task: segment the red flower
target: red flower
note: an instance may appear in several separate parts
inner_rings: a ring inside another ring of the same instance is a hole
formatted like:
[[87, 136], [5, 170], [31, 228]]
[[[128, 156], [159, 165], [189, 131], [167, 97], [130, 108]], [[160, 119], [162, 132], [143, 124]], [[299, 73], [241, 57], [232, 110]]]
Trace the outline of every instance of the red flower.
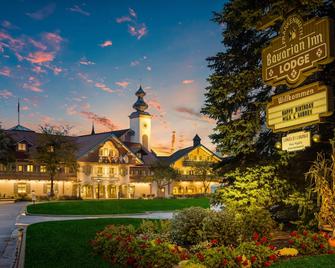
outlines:
[[269, 256], [269, 259], [273, 261], [275, 261], [277, 258], [278, 257], [274, 254], [273, 254]]
[[215, 245], [218, 244], [218, 240], [217, 239], [213, 239], [212, 241], [211, 239], [211, 244]]
[[264, 267], [268, 267], [271, 266], [271, 262], [270, 261], [266, 261], [264, 264]]
[[335, 254], [335, 251], [333, 250], [328, 250], [327, 253], [330, 254]]
[[324, 249], [326, 247], [322, 244], [320, 244], [319, 247], [320, 249]]
[[236, 259], [238, 263], [241, 263], [243, 259], [242, 256], [237, 256]]
[[273, 245], [269, 245], [268, 248], [272, 250], [276, 250], [276, 247]]
[[132, 265], [136, 262], [135, 258], [132, 257], [128, 257], [127, 260], [127, 265]]
[[316, 235], [315, 233], [312, 237], [314, 241], [317, 241], [318, 239], [317, 233]]
[[288, 242], [290, 243], [288, 244], [294, 244], [294, 241], [290, 239]]
[[252, 256], [250, 260], [251, 260], [251, 263], [254, 263], [257, 259], [257, 257], [256, 256]]
[[256, 246], [260, 246], [261, 244], [261, 242], [256, 242], [256, 244], [255, 242]]
[[162, 243], [162, 240], [159, 238], [158, 237], [155, 241], [156, 244], [158, 245]]
[[291, 237], [296, 237], [298, 233], [296, 232], [298, 231], [292, 231], [290, 234]]
[[223, 259], [222, 263], [225, 267], [228, 263], [228, 260], [227, 259]]
[[259, 234], [255, 232], [254, 231], [252, 238], [253, 241], [258, 241], [259, 237]]
[[244, 266], [248, 266], [249, 263], [248, 260], [246, 260], [241, 264]]
[[306, 249], [306, 245], [302, 243], [300, 246], [302, 249]]
[[304, 237], [305, 235], [306, 237], [308, 233], [305, 229], [303, 232]]
[[262, 237], [260, 241], [262, 244], [266, 243], [268, 241], [267, 237]]
[[197, 257], [199, 261], [203, 262], [205, 259], [204, 255], [202, 253], [198, 252], [196, 255], [196, 257]]

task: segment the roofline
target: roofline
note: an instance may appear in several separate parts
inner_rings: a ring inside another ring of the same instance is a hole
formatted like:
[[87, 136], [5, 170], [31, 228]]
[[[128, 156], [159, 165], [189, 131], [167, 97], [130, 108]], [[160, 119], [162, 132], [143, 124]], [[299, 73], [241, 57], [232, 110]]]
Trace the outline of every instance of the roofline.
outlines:
[[93, 134], [88, 134], [77, 136], [73, 136], [76, 137], [80, 137], [91, 136], [95, 135], [104, 134], [111, 133], [112, 135], [112, 132], [121, 131], [127, 131], [125, 132], [129, 131], [133, 131], [129, 128], [128, 129], [124, 129], [109, 131], [104, 132], [96, 133], [92, 135]]
[[[193, 146], [192, 150], [186, 153], [186, 152], [179, 157], [179, 158], [174, 161], [168, 164], [170, 165], [174, 164], [174, 163], [187, 154], [195, 149], [201, 146], [202, 147], [212, 154], [220, 161], [222, 161], [222, 158], [217, 155], [205, 146], [202, 144], [200, 144], [196, 146]], [[180, 150], [186, 149], [192, 147], [190, 146], [191, 147], [186, 147]], [[172, 153], [171, 157], [173, 155]]]

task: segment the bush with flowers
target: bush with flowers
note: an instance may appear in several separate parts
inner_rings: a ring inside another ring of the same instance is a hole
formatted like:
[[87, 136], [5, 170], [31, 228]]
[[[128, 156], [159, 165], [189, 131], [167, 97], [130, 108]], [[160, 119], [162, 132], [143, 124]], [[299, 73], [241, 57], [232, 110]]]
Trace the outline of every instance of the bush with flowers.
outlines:
[[290, 246], [296, 248], [299, 252], [300, 254], [305, 255], [313, 255], [327, 254], [332, 254], [335, 252], [330, 247], [328, 243], [328, 239], [331, 238], [329, 234], [324, 232], [314, 233], [307, 230], [304, 230], [300, 231], [292, 231], [290, 234], [290, 238], [289, 242]]

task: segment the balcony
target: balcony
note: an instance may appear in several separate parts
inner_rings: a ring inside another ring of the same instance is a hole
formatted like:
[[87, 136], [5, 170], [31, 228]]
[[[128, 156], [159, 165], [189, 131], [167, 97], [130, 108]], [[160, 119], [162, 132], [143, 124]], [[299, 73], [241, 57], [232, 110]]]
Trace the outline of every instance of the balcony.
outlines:
[[[49, 180], [49, 178], [50, 178], [48, 173], [34, 172], [11, 171], [10, 171], [0, 171], [0, 179], [17, 180]], [[56, 175], [55, 180], [72, 180], [76, 179], [76, 173], [61, 173]]]
[[203, 161], [189, 160], [185, 160], [181, 163], [183, 163], [183, 166], [206, 166], [210, 164], [211, 163], [207, 161]]

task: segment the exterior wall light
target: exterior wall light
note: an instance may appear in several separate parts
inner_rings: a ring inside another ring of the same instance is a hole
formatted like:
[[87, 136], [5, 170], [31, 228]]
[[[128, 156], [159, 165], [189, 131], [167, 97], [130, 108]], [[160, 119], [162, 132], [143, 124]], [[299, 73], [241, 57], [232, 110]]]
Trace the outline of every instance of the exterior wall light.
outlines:
[[275, 144], [275, 148], [278, 150], [281, 150], [282, 146], [282, 143], [279, 141], [278, 140]]
[[321, 135], [319, 134], [314, 134], [312, 137], [313, 142], [318, 143], [321, 141]]

